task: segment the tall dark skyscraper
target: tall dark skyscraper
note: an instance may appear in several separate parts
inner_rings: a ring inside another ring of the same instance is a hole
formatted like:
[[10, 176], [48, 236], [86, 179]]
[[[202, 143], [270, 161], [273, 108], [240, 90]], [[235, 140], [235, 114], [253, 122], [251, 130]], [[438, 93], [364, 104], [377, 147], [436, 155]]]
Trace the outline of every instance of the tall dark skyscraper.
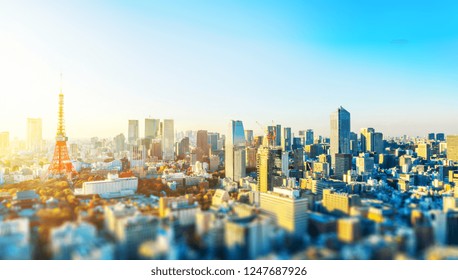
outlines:
[[306, 130], [305, 141], [305, 145], [310, 145], [314, 143], [314, 131], [312, 129], [308, 129]]
[[282, 131], [281, 144], [283, 152], [284, 151], [291, 151], [292, 139], [292, 135], [291, 128], [289, 127], [284, 127]]
[[333, 167], [335, 167], [335, 154], [351, 154], [350, 145], [350, 113], [341, 106], [336, 111], [331, 114], [331, 123], [330, 121], [331, 129], [330, 148], [331, 162]]
[[277, 124], [276, 127], [276, 146], [281, 146], [282, 130], [282, 128], [280, 124]]

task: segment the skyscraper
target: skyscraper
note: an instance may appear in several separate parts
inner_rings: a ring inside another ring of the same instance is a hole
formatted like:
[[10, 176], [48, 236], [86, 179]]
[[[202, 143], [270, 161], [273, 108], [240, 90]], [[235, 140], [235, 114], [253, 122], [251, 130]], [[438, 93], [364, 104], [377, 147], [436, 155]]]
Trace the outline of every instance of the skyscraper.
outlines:
[[363, 152], [375, 152], [379, 154], [383, 153], [384, 150], [383, 135], [381, 132], [376, 132], [374, 128], [363, 128], [360, 130], [361, 150]]
[[334, 157], [335, 162], [334, 175], [337, 179], [341, 180], [343, 179], [343, 175], [347, 173], [347, 171], [352, 169], [352, 155], [350, 154], [335, 154], [335, 159]]
[[208, 135], [208, 134], [207, 130], [201, 130], [197, 131], [197, 153], [198, 157], [197, 159], [198, 161], [202, 161], [204, 157], [207, 157], [208, 159], [209, 154]]
[[362, 128], [360, 131], [361, 150], [363, 152], [370, 151], [371, 139], [371, 133], [375, 133], [375, 129], [373, 128]]
[[180, 158], [184, 158], [188, 153], [189, 155], [190, 149], [190, 144], [189, 137], [184, 137], [179, 143], [178, 147], [178, 151], [177, 153]]
[[128, 140], [129, 144], [135, 144], [139, 137], [139, 121], [137, 120], [129, 120], [128, 123]]
[[42, 149], [42, 120], [39, 118], [28, 118], [27, 121], [27, 149], [30, 151], [36, 152], [40, 152]]
[[247, 145], [251, 145], [253, 144], [254, 138], [253, 130], [245, 130], [245, 134]]
[[357, 155], [359, 150], [358, 145], [358, 135], [356, 133], [352, 132], [350, 132], [350, 148], [351, 152], [354, 156]]
[[301, 142], [301, 138], [299, 137], [294, 137], [293, 140], [292, 148], [293, 154], [293, 159], [294, 169], [297, 170], [304, 170], [304, 150], [303, 146]]
[[445, 141], [445, 134], [443, 133], [437, 133], [436, 136], [436, 141]]
[[448, 135], [446, 139], [447, 145], [447, 159], [450, 160], [457, 162], [458, 162], [458, 135]]
[[376, 154], [381, 154], [384, 152], [384, 148], [383, 135], [381, 132], [374, 132], [372, 136], [371, 151], [378, 153]]
[[256, 162], [257, 152], [257, 148], [255, 147], [247, 147], [246, 150], [246, 167], [249, 168], [256, 168]]
[[225, 143], [225, 173], [227, 178], [231, 178], [232, 180], [237, 182], [246, 175], [246, 161], [245, 138], [244, 129], [242, 121], [238, 120], [232, 120], [230, 123], [228, 136]]
[[314, 131], [311, 129], [307, 129], [305, 133], [306, 133], [305, 136], [305, 145], [310, 145], [314, 143]]
[[145, 138], [154, 139], [158, 137], [160, 133], [160, 120], [158, 119], [145, 119]]
[[213, 132], [214, 133], [210, 133], [212, 132], [208, 133], [208, 142], [209, 148], [210, 148], [212, 152], [218, 150], [218, 143], [220, 136], [219, 138], [219, 133]]
[[331, 162], [334, 168], [335, 166], [335, 154], [348, 154], [351, 152], [350, 149], [350, 113], [341, 106], [336, 111], [331, 114], [331, 131], [330, 146]]
[[298, 132], [299, 138], [301, 139], [301, 143], [304, 147], [306, 144], [306, 131], [304, 130], [299, 130]]
[[122, 134], [117, 135], [114, 139], [114, 147], [116, 152], [120, 152], [125, 150], [125, 138], [124, 134], [120, 133]]
[[291, 151], [292, 139], [291, 127], [284, 127], [282, 131], [281, 144], [283, 152], [284, 151]]
[[281, 146], [282, 130], [282, 128], [280, 124], [277, 124], [276, 127], [276, 146]]
[[170, 161], [170, 160], [174, 160], [174, 145], [175, 137], [174, 128], [174, 120], [172, 119], [164, 119], [161, 128], [162, 126], [161, 136], [162, 134], [162, 142], [163, 160]]
[[371, 175], [373, 173], [374, 169], [374, 157], [369, 157], [368, 153], [363, 155], [356, 158], [356, 171], [358, 175], [369, 174]]
[[267, 134], [264, 138], [268, 139], [268, 145], [271, 146], [276, 146], [277, 131], [276, 126], [268, 126], [267, 129]]
[[263, 192], [272, 191], [275, 186], [281, 186], [282, 177], [282, 151], [280, 147], [271, 147], [263, 145], [258, 149], [257, 158], [257, 177], [258, 191]]
[[268, 193], [260, 193], [260, 209], [277, 221], [278, 226], [295, 235], [299, 236], [303, 236], [307, 229], [308, 205], [308, 199], [292, 195], [291, 196], [274, 192]]
[[426, 160], [430, 160], [431, 152], [431, 148], [429, 144], [427, 143], [420, 143], [415, 150], [417, 154], [417, 156]]

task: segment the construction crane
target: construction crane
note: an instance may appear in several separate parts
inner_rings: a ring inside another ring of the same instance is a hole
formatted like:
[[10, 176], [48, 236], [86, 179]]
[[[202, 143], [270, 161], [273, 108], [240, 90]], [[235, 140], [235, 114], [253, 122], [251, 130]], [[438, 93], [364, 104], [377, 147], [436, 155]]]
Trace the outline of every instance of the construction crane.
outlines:
[[267, 127], [262, 125], [257, 121], [255, 122], [264, 130], [265, 134], [266, 138], [267, 136], [269, 146], [272, 146], [273, 143], [276, 138], [276, 130], [274, 129], [273, 131], [269, 131]]

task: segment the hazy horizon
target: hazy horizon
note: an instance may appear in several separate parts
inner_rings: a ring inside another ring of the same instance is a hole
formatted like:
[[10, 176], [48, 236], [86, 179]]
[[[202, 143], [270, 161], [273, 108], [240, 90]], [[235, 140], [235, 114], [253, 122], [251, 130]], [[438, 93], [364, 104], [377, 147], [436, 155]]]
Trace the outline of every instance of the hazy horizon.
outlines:
[[60, 89], [60, 73], [63, 72], [63, 92], [65, 96], [65, 122], [69, 139], [93, 137], [111, 138], [120, 133], [127, 135], [128, 119], [140, 119], [140, 137], [144, 132], [144, 118], [174, 118], [176, 131], [197, 130], [202, 129], [224, 133], [230, 119], [242, 120], [246, 129], [252, 129], [259, 134], [261, 130], [256, 121], [263, 125], [282, 124], [295, 132], [311, 128], [318, 135], [329, 136], [330, 113], [343, 105], [351, 114], [351, 130], [357, 132], [364, 127], [372, 127], [386, 136], [425, 136], [428, 132], [458, 134], [457, 126], [458, 48], [458, 4], [451, 1], [424, 4], [416, 2], [412, 4], [385, 0], [383, 4], [330, 1], [249, 1], [175, 1], [171, 3], [159, 1], [76, 1], [72, 2], [50, 1], [0, 1], [0, 61], [0, 90], [4, 107], [0, 112], [0, 131], [9, 131], [12, 138], [25, 138], [27, 117], [43, 118], [43, 138], [51, 139], [56, 133], [58, 96]]

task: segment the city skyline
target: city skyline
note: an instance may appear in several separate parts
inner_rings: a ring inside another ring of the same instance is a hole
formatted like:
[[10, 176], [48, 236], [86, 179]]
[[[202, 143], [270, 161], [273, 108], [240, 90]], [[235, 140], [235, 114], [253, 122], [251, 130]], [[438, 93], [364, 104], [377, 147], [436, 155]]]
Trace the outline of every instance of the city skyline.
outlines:
[[0, 22], [4, 27], [0, 41], [0, 73], [3, 77], [0, 89], [6, 96], [6, 108], [0, 112], [0, 131], [9, 131], [11, 139], [17, 138], [25, 139], [27, 118], [42, 118], [43, 139], [52, 139], [55, 133], [57, 105], [55, 101], [60, 88], [59, 73], [63, 72], [63, 92], [66, 97], [67, 127], [70, 140], [94, 136], [112, 138], [121, 133], [127, 136], [127, 119], [140, 120], [141, 136], [144, 118], [174, 119], [176, 131], [205, 129], [209, 131], [224, 132], [227, 122], [232, 119], [242, 120], [246, 129], [261, 133], [256, 121], [268, 126], [273, 122], [293, 129], [293, 133], [310, 128], [318, 135], [330, 136], [328, 115], [340, 105], [352, 113], [352, 131], [358, 133], [360, 128], [372, 127], [386, 136], [424, 136], [430, 132], [457, 133], [454, 122], [458, 118], [456, 92], [458, 85], [456, 77], [458, 58], [455, 53], [458, 21], [455, 16], [458, 4], [447, 1], [426, 6], [392, 2], [382, 5], [302, 2], [291, 1], [284, 4], [269, 2], [245, 3], [233, 1], [216, 4], [200, 2], [170, 4], [158, 2], [84, 2], [61, 3], [53, 1], [38, 2], [0, 2]]
[[[383, 133], [383, 139], [396, 138], [406, 136], [410, 138], [427, 138], [429, 133], [443, 133], [446, 135], [454, 135], [458, 134], [458, 130], [452, 128], [444, 130], [440, 130], [432, 126], [433, 127], [420, 127], [421, 133], [416, 133], [410, 134], [403, 132], [396, 134]], [[93, 130], [95, 134], [82, 133], [78, 135], [70, 135], [69, 140], [74, 140], [89, 139], [93, 137], [97, 137], [103, 139], [109, 139], [113, 138], [122, 133], [126, 138], [129, 134], [129, 126], [124, 123], [113, 126], [116, 127], [113, 131], [119, 131], [112, 134], [103, 134], [97, 133], [98, 127], [94, 127]], [[18, 131], [22, 130], [17, 128], [9, 130], [4, 129], [0, 131], [9, 133], [11, 140], [18, 140], [27, 141], [27, 124], [29, 119], [44, 120], [39, 117], [34, 118], [28, 117], [24, 121], [24, 133]], [[138, 138], [151, 138], [144, 133], [145, 127], [145, 120], [151, 120], [151, 115], [144, 118], [133, 119], [133, 118], [124, 120], [124, 122], [136, 121], [138, 124]], [[252, 121], [249, 120], [245, 122], [254, 125], [247, 128], [253, 131], [255, 136], [264, 136], [266, 129], [259, 126], [260, 122], [258, 120]], [[197, 123], [194, 127], [190, 126], [185, 128], [178, 123], [178, 129], [175, 129], [175, 133], [182, 133], [188, 131], [192, 131], [196, 132], [206, 128], [205, 124]], [[319, 125], [313, 124], [321, 129], [319, 130], [313, 127], [306, 130], [311, 130], [317, 136], [322, 136], [327, 138], [331, 138], [331, 129], [326, 129], [321, 123]], [[51, 141], [55, 136], [55, 132], [48, 134], [50, 131], [49, 125], [43, 123], [43, 140]], [[278, 125], [283, 125], [291, 130], [294, 137], [300, 137], [300, 132], [305, 131], [303, 127], [291, 127], [282, 123]], [[210, 132], [218, 133], [225, 135], [226, 129], [223, 127], [218, 127], [212, 130], [206, 129]], [[350, 131], [353, 133], [359, 134], [360, 129], [365, 129], [365, 127], [355, 127]], [[264, 122], [268, 124], [279, 123], [272, 120], [269, 122]], [[177, 119], [171, 118], [168, 119], [175, 121]], [[162, 118], [157, 117], [157, 121]], [[450, 133], [443, 132], [445, 131], [450, 131]], [[51, 126], [54, 127], [55, 123]], [[230, 118], [226, 122], [231, 120]], [[329, 111], [327, 115], [329, 116]]]

